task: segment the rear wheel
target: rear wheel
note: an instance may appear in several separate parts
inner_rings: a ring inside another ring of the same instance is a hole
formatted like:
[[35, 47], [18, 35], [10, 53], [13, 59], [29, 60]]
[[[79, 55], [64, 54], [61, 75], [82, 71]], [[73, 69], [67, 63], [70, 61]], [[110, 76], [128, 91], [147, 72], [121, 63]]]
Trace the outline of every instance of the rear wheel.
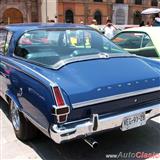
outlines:
[[19, 110], [15, 103], [12, 101], [11, 100], [10, 109], [10, 116], [11, 120], [15, 133], [16, 137], [21, 140], [24, 141], [31, 139], [35, 137], [37, 133], [37, 129], [29, 122]]

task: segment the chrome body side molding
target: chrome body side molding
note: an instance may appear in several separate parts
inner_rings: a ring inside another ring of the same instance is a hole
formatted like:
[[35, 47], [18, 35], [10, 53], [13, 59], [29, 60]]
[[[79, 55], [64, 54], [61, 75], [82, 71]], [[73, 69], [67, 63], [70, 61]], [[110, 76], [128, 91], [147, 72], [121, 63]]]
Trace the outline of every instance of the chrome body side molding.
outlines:
[[146, 94], [151, 92], [160, 91], [160, 87], [156, 87], [147, 89], [141, 90], [139, 90], [132, 92], [121, 94], [110, 96], [105, 97], [92, 100], [90, 100], [82, 102], [72, 104], [72, 106], [74, 109], [87, 106], [92, 105], [93, 105], [97, 104], [111, 101], [120, 99], [129, 97], [134, 96], [140, 95], [142, 94]]
[[[26, 118], [36, 127], [41, 131], [47, 136], [49, 137], [48, 130], [41, 125], [41, 124], [36, 121], [27, 113], [23, 111], [21, 112], [23, 113], [25, 118]], [[48, 124], [48, 126], [49, 126], [49, 125]]]

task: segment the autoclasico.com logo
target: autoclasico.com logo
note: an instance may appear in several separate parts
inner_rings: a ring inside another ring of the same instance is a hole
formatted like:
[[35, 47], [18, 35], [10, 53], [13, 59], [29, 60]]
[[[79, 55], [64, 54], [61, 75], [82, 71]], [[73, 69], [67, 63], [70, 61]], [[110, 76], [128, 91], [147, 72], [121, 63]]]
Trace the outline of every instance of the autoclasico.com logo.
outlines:
[[153, 153], [149, 152], [151, 153], [143, 152], [120, 152], [117, 154], [106, 154], [106, 157], [107, 159], [114, 158], [120, 159], [118, 158], [127, 159], [134, 158], [139, 159], [143, 159], [141, 158], [146, 159], [160, 159], [160, 153], [151, 152]]

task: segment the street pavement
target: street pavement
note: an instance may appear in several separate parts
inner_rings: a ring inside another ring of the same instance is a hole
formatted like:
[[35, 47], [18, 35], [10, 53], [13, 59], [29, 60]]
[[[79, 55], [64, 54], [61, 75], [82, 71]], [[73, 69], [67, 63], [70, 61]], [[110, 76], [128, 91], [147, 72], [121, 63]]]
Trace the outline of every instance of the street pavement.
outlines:
[[[112, 131], [93, 137], [100, 143], [97, 149], [93, 149], [89, 146], [82, 140], [77, 140], [63, 144], [59, 145], [54, 143], [54, 142], [44, 135], [40, 133], [37, 138], [33, 140], [26, 143], [21, 142], [15, 137], [13, 129], [11, 123], [8, 118], [8, 112], [7, 105], [0, 98], [0, 160], [10, 160], [8, 159], [15, 160], [55, 160], [99, 160], [114, 159], [107, 156], [114, 155], [140, 152], [145, 153], [151, 153], [155, 154], [160, 155], [160, 117], [155, 118], [149, 121], [146, 126], [145, 126], [124, 132], [117, 130]], [[134, 158], [123, 158], [121, 159], [136, 159]], [[157, 156], [156, 160], [160, 159], [160, 156]], [[148, 159], [146, 158], [140, 158], [143, 159]]]

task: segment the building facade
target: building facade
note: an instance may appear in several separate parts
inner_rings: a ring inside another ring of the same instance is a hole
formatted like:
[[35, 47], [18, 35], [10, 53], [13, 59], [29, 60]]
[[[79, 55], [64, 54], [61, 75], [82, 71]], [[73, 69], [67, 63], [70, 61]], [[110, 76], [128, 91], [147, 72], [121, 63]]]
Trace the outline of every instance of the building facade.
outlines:
[[105, 24], [108, 18], [112, 20], [114, 24], [138, 24], [143, 18], [147, 18], [141, 16], [141, 11], [147, 8], [152, 7], [160, 7], [158, 0], [0, 0], [0, 21], [6, 24], [13, 23], [36, 22], [42, 22], [53, 21], [63, 23], [80, 23], [81, 20], [86, 24], [91, 24], [92, 18], [96, 19], [98, 24]]
[[141, 15], [141, 11], [147, 8], [152, 7], [160, 7], [158, 1], [159, 0], [58, 0], [57, 10], [58, 16], [58, 21], [61, 22], [76, 23], [80, 23], [80, 21], [84, 21], [85, 24], [90, 24], [93, 18], [97, 20], [98, 24], [105, 24], [107, 19], [112, 19], [112, 20], [114, 24], [138, 24], [143, 18]]
[[36, 22], [41, 21], [41, 1], [39, 0], [0, 0], [0, 22], [1, 22], [5, 23], [3, 24], [16, 23], [32, 22]]
[[57, 0], [0, 0], [0, 22], [3, 22], [4, 24], [15, 23], [22, 23], [35, 22], [39, 22], [56, 21], [57, 19]]
[[41, 14], [42, 12], [41, 16], [42, 14], [41, 20], [42, 22], [46, 22], [48, 21], [52, 22], [53, 21], [57, 22], [57, 1], [59, 0], [41, 0]]

